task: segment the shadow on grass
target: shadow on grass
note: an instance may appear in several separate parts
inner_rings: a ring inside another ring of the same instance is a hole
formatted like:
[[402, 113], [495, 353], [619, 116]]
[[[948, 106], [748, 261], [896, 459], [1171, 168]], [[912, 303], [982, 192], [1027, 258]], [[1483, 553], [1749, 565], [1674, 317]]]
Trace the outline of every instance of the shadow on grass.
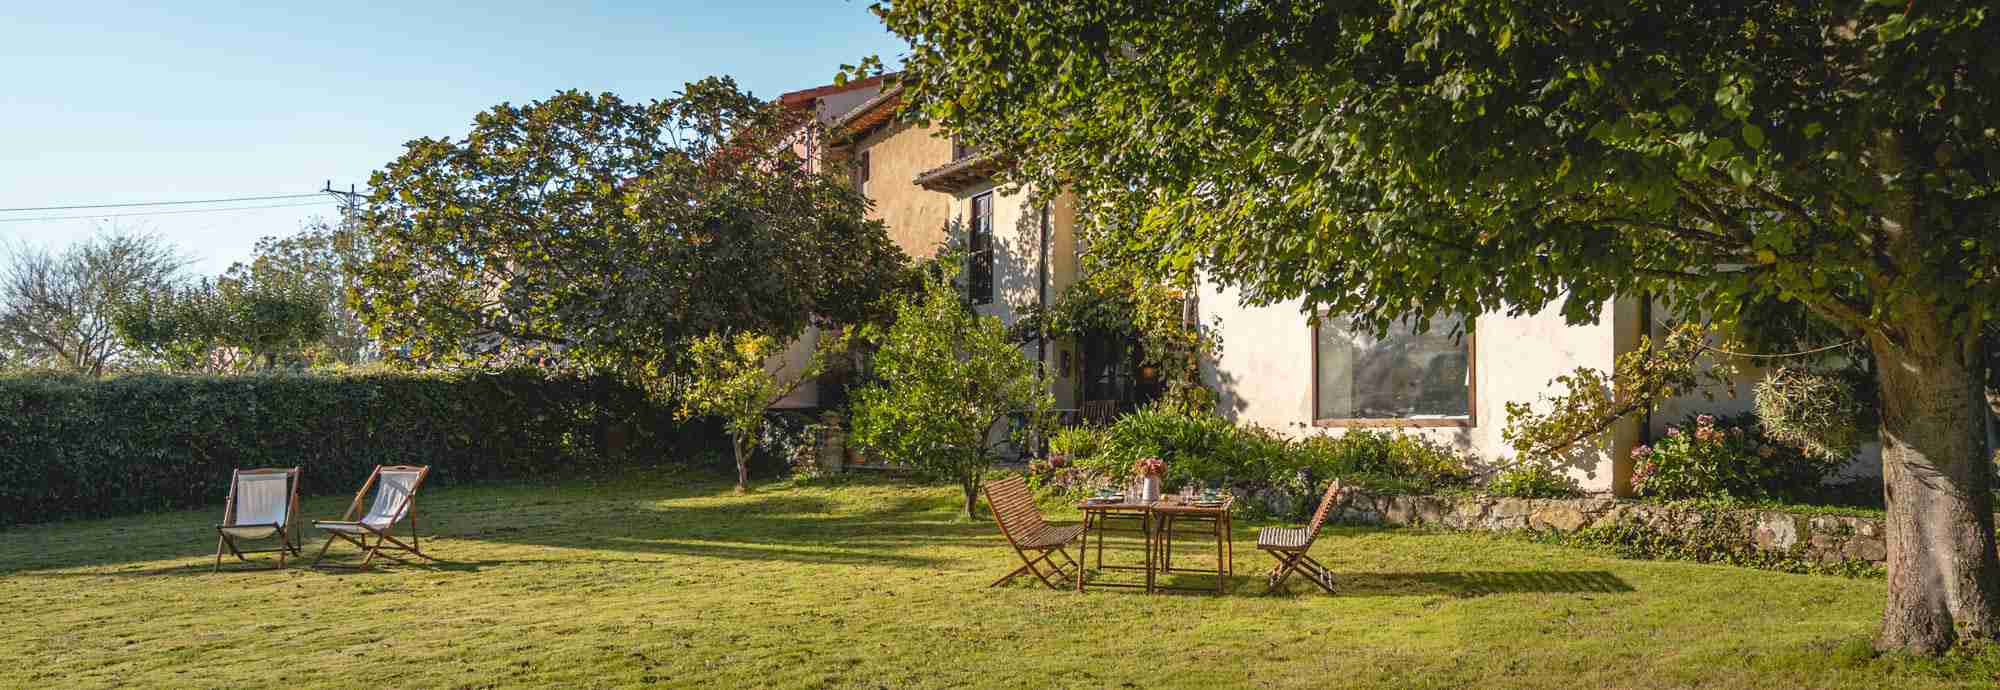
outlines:
[[1342, 596], [1397, 596], [1435, 594], [1469, 597], [1514, 593], [1626, 593], [1635, 591], [1630, 585], [1608, 571], [1459, 571], [1455, 572], [1346, 573], [1336, 573], [1336, 591]]
[[[504, 483], [440, 489], [419, 504], [418, 515], [426, 549], [444, 563], [427, 567], [453, 568], [451, 542], [469, 541], [634, 554], [831, 565], [934, 566], [950, 559], [912, 553], [940, 547], [992, 545], [998, 538], [988, 523], [960, 521], [949, 501], [903, 495], [856, 507], [823, 495], [779, 493], [730, 496], [730, 485], [708, 481], [665, 484], [628, 481], [599, 484]], [[209, 573], [214, 546], [213, 511], [197, 510], [30, 526], [0, 534], [0, 575], [136, 577]], [[300, 512], [302, 518], [337, 516], [347, 502], [336, 497], [310, 499]], [[184, 560], [202, 560], [140, 569], [117, 569], [118, 564]], [[304, 537], [308, 558], [324, 537], [308, 529]], [[106, 566], [112, 570], [89, 573], [39, 573], [43, 571]], [[589, 562], [599, 557], [581, 552], [574, 558], [549, 558], [547, 562]], [[491, 566], [511, 562], [502, 559], [466, 562]], [[238, 563], [237, 571], [252, 572], [257, 566]]]

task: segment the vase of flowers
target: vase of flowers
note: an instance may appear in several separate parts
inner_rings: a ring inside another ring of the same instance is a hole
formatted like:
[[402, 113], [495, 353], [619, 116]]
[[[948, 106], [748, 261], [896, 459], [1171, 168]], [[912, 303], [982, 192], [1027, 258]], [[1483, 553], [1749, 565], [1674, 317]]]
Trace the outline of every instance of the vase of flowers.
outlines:
[[1161, 478], [1164, 474], [1165, 462], [1156, 457], [1148, 457], [1137, 460], [1133, 469], [1137, 479], [1137, 485], [1134, 493], [1138, 500], [1148, 502], [1159, 499], [1161, 492]]

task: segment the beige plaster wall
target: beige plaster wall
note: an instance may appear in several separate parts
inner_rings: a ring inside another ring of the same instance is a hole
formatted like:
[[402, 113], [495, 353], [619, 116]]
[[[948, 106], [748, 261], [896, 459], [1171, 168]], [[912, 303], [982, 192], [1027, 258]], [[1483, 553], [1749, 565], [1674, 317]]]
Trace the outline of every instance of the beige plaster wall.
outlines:
[[[1636, 306], [1626, 301], [1603, 304], [1597, 324], [1570, 327], [1554, 309], [1519, 317], [1484, 315], [1475, 326], [1473, 421], [1470, 427], [1402, 427], [1403, 432], [1426, 437], [1472, 452], [1488, 462], [1501, 462], [1513, 457], [1501, 434], [1506, 420], [1505, 404], [1510, 401], [1532, 401], [1549, 389], [1551, 379], [1581, 366], [1610, 370], [1620, 346], [1637, 340]], [[1204, 322], [1218, 322], [1223, 355], [1204, 365], [1205, 377], [1220, 393], [1219, 412], [1243, 424], [1255, 424], [1294, 435], [1346, 433], [1344, 429], [1320, 429], [1312, 426], [1312, 332], [1299, 300], [1260, 308], [1241, 305], [1236, 290], [1203, 286], [1200, 296]], [[1635, 422], [1624, 426], [1597, 446], [1564, 459], [1566, 470], [1589, 491], [1615, 491], [1627, 477], [1629, 451], [1638, 434]], [[1634, 333], [1620, 336], [1620, 325]]]

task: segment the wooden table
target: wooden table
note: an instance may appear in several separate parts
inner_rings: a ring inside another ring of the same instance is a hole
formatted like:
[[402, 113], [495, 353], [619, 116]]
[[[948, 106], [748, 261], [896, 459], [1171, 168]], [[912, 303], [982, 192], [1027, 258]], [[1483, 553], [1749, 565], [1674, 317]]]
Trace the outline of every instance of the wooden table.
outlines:
[[[1086, 568], [1081, 566], [1090, 558], [1089, 546], [1094, 531], [1097, 541], [1096, 565], [1098, 570], [1127, 570], [1144, 571], [1144, 584], [1105, 582], [1095, 583], [1100, 587], [1144, 588], [1149, 593], [1162, 590], [1209, 591], [1206, 587], [1198, 588], [1166, 586], [1158, 582], [1161, 573], [1213, 573], [1216, 578], [1215, 593], [1225, 593], [1228, 578], [1233, 575], [1233, 540], [1229, 512], [1234, 499], [1225, 499], [1220, 506], [1199, 506], [1185, 503], [1177, 496], [1166, 496], [1154, 501], [1080, 502], [1076, 506], [1083, 515], [1083, 531], [1079, 541], [1080, 553], [1076, 591], [1087, 591]], [[1217, 560], [1214, 569], [1175, 569], [1171, 564], [1174, 531], [1184, 522], [1208, 527], [1197, 532], [1211, 534], [1215, 540]], [[1102, 559], [1106, 532], [1140, 533], [1145, 546], [1143, 565], [1105, 565]], [[1131, 527], [1113, 528], [1122, 523]]]
[[[1216, 578], [1214, 592], [1224, 594], [1229, 577], [1233, 575], [1233, 542], [1230, 515], [1233, 498], [1225, 497], [1220, 505], [1206, 506], [1184, 502], [1180, 496], [1164, 496], [1150, 507], [1156, 524], [1155, 535], [1158, 552], [1159, 572], [1163, 574], [1184, 573], [1212, 573]], [[1205, 568], [1193, 569], [1172, 567], [1173, 542], [1177, 527], [1184, 521], [1199, 530], [1192, 534], [1205, 533], [1213, 537], [1216, 550], [1216, 560], [1213, 570]], [[1171, 586], [1155, 582], [1154, 590], [1206, 591], [1207, 587], [1199, 588]]]
[[[1086, 568], [1082, 566], [1089, 561], [1089, 546], [1093, 531], [1098, 532], [1097, 570], [1142, 570], [1145, 574], [1144, 584], [1100, 582], [1097, 586], [1106, 587], [1144, 588], [1148, 592], [1153, 591], [1155, 576], [1153, 562], [1155, 547], [1153, 537], [1152, 503], [1126, 500], [1118, 502], [1096, 502], [1087, 500], [1076, 504], [1083, 515], [1083, 529], [1079, 542], [1079, 565], [1077, 575], [1077, 592], [1086, 591]], [[1117, 565], [1107, 566], [1103, 564], [1104, 531], [1136, 532], [1143, 535], [1145, 557], [1143, 566]], [[1135, 522], [1137, 528], [1112, 529], [1110, 525]]]

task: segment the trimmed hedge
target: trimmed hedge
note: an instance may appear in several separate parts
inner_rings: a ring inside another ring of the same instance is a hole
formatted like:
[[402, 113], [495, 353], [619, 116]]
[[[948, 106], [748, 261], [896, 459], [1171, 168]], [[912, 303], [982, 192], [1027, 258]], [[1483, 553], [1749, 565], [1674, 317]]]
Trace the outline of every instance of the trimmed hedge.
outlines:
[[233, 468], [303, 466], [302, 494], [352, 493], [375, 464], [423, 464], [432, 467], [431, 484], [583, 472], [619, 464], [657, 461], [682, 443], [705, 441], [713, 429], [673, 425], [669, 406], [652, 402], [636, 389], [605, 378], [548, 377], [533, 371], [438, 373], [293, 373], [247, 376], [136, 375], [103, 380], [47, 375], [0, 376], [0, 525], [113, 515], [221, 504]]

